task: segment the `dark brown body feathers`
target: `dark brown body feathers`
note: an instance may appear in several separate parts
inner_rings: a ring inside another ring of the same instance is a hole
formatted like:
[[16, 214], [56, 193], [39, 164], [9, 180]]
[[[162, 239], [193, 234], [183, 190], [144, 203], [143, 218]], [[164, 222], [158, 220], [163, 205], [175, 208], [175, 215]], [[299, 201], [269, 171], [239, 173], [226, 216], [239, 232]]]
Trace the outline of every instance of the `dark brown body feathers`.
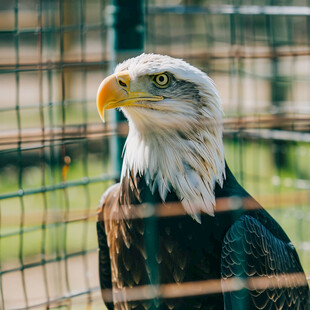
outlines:
[[[306, 309], [309, 290], [305, 282], [303, 286], [292, 282], [295, 287], [287, 288], [273, 287], [267, 290], [230, 292], [224, 294], [220, 292], [210, 294], [203, 291], [196, 296], [186, 296], [191, 294], [188, 290], [179, 298], [170, 298], [165, 290], [156, 292], [157, 284], [162, 284], [165, 289], [169, 288], [168, 284], [178, 284], [211, 280], [225, 279], [237, 276], [243, 278], [252, 276], [259, 277], [288, 273], [304, 274], [295, 249], [289, 246], [290, 241], [279, 225], [237, 182], [227, 167], [226, 169], [226, 180], [222, 189], [218, 185], [215, 190], [216, 198], [238, 197], [245, 200], [241, 209], [216, 213], [215, 217], [201, 215], [201, 225], [195, 221], [188, 215], [183, 216], [182, 206], [174, 192], [169, 193], [166, 200], [167, 208], [170, 202], [181, 211], [179, 215], [157, 216], [161, 201], [157, 192], [152, 194], [143, 177], [131, 176], [123, 179], [121, 184], [115, 185], [111, 191], [107, 194], [98, 211], [98, 233], [99, 247], [100, 283], [108, 309], [225, 309], [240, 309]], [[275, 248], [276, 253], [263, 250], [265, 240], [270, 243], [266, 246]], [[111, 300], [112, 296], [110, 289], [114, 288], [114, 306]], [[273, 265], [272, 261], [276, 257], [280, 264]], [[238, 267], [240, 260], [244, 265]], [[246, 204], [252, 206], [249, 211]], [[134, 287], [141, 287], [134, 292]], [[242, 308], [241, 303], [247, 306]], [[127, 289], [125, 294], [123, 288]]]

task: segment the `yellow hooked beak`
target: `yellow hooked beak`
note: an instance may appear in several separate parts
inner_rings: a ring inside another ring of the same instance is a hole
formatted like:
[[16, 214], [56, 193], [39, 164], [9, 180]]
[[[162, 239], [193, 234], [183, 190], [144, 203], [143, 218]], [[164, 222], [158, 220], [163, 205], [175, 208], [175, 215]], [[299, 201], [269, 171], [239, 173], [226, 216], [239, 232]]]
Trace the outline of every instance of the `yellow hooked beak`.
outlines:
[[123, 71], [118, 73], [113, 74], [104, 79], [100, 85], [97, 94], [97, 105], [98, 111], [102, 120], [104, 121], [104, 110], [109, 109], [120, 107], [134, 106], [139, 107], [147, 107], [146, 101], [159, 101], [163, 100], [163, 96], [155, 96], [149, 93], [145, 92], [130, 92], [130, 84], [131, 80], [128, 71]]

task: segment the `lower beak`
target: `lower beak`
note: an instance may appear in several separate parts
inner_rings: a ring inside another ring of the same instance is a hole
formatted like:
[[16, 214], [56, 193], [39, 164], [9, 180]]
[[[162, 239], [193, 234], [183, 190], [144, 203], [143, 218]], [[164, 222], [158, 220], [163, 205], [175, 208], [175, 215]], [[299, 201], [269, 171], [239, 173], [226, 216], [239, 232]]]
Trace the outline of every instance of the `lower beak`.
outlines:
[[146, 92], [130, 92], [130, 84], [131, 80], [128, 71], [123, 71], [118, 73], [113, 74], [104, 79], [100, 85], [97, 94], [97, 105], [98, 111], [102, 120], [104, 120], [104, 110], [109, 109], [118, 108], [116, 107], [134, 106], [147, 107], [147, 101], [159, 101], [163, 100], [163, 96], [155, 96]]

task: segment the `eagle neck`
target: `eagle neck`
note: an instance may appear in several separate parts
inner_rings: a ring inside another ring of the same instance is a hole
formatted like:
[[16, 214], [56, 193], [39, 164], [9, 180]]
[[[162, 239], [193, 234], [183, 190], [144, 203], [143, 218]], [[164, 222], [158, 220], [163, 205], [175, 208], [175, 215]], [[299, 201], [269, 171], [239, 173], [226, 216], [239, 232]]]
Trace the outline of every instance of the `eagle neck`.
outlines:
[[179, 133], [171, 131], [142, 132], [130, 125], [130, 128], [125, 147], [124, 159], [122, 173], [122, 179], [131, 173], [138, 176], [143, 176], [147, 184], [152, 192], [158, 191], [163, 203], [169, 192], [174, 191], [182, 203], [185, 210], [199, 222], [199, 214], [202, 212], [214, 215], [215, 198], [214, 192], [215, 184], [217, 183], [222, 186], [225, 175], [225, 168], [224, 155], [221, 132], [213, 134], [207, 131], [198, 133], [197, 132], [193, 140], [187, 138], [181, 137]]

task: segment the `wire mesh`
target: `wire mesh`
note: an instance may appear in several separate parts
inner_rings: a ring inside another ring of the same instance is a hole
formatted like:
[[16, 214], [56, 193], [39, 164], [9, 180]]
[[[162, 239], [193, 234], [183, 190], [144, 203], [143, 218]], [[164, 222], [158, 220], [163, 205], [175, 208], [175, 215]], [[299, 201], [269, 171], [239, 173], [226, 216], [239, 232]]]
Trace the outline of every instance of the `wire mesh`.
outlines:
[[115, 177], [108, 167], [108, 143], [109, 128], [100, 126], [94, 104], [98, 82], [107, 74], [109, 66], [106, 42], [106, 26], [104, 16], [105, 1], [14, 1], [1, 4], [1, 68], [1, 145], [1, 235], [0, 239], [1, 253], [1, 309], [21, 309], [37, 307], [45, 308], [62, 307], [70, 308], [78, 304], [89, 308], [94, 307], [99, 300], [98, 278], [96, 264], [95, 210], [100, 194]]
[[225, 153], [229, 164], [239, 180], [249, 192], [257, 198], [281, 224], [295, 243], [307, 274], [310, 269], [308, 236], [309, 232], [309, 174], [307, 164], [309, 157], [309, 79], [308, 74], [310, 49], [309, 48], [309, 1], [174, 1], [167, 4], [163, 1], [148, 1], [147, 12], [147, 30], [146, 49], [153, 52], [164, 53], [177, 57], [184, 58], [205, 71], [213, 78], [222, 98], [225, 113], [224, 126]]
[[[0, 4], [0, 86], [1, 92], [0, 119], [0, 304], [2, 309], [51, 308], [102, 308], [97, 269], [97, 245], [95, 229], [95, 210], [101, 193], [118, 178], [118, 171], [112, 163], [115, 159], [111, 149], [116, 148], [111, 137], [126, 135], [127, 128], [124, 123], [109, 122], [105, 125], [100, 124], [94, 101], [99, 83], [109, 73], [115, 62], [136, 53], [123, 51], [115, 56], [108, 33], [114, 11], [110, 3], [104, 0], [78, 1], [17, 0]], [[169, 1], [145, 1], [145, 51], [160, 53], [183, 58], [207, 72], [214, 79], [223, 100], [226, 157], [232, 169], [245, 188], [268, 209], [286, 230], [297, 248], [306, 273], [310, 274], [309, 211], [310, 173], [308, 167], [310, 154], [309, 115], [310, 81], [308, 75], [310, 64], [309, 29], [310, 21], [309, 1]]]

